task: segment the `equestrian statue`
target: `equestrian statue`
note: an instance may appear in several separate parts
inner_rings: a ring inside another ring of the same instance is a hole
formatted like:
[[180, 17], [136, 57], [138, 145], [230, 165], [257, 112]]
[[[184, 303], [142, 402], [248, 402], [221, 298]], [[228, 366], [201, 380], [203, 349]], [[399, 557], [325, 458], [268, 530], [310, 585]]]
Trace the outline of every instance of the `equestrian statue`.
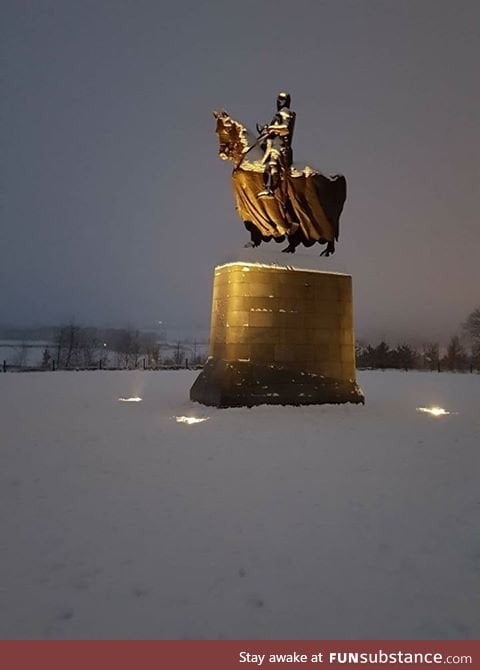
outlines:
[[257, 137], [223, 110], [214, 113], [219, 144], [219, 157], [234, 162], [232, 181], [237, 211], [250, 234], [251, 240], [246, 246], [256, 247], [273, 239], [277, 242], [289, 241], [283, 252], [293, 253], [299, 244], [309, 247], [316, 243], [326, 246], [320, 255], [329, 256], [335, 252], [335, 242], [339, 236], [339, 220], [346, 197], [346, 181], [343, 175], [326, 176], [309, 166], [301, 167], [293, 163], [292, 141], [296, 115], [290, 108], [291, 100], [289, 93], [281, 92], [277, 98], [277, 112], [269, 124], [257, 125]]

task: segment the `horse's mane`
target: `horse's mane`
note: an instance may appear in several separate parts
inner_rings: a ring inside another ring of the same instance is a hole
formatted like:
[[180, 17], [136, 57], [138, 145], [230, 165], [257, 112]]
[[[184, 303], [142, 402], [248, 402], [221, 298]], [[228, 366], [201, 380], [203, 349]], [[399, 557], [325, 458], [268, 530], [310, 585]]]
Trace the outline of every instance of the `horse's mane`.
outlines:
[[[254, 145], [256, 138], [255, 134], [241, 123], [229, 115], [225, 110], [213, 113], [217, 121], [216, 131], [220, 142], [219, 153], [220, 158], [227, 160], [233, 160], [237, 163], [244, 152]], [[260, 147], [255, 147], [249, 152], [248, 161], [253, 162], [260, 160], [262, 156], [262, 152]]]

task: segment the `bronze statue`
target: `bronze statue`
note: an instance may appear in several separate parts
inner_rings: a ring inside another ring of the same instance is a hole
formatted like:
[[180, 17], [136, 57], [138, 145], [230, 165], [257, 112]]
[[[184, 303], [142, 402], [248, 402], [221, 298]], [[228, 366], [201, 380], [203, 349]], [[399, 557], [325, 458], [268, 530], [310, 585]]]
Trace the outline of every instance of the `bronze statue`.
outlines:
[[320, 255], [327, 256], [333, 254], [339, 233], [339, 219], [346, 197], [346, 179], [341, 175], [328, 177], [308, 166], [300, 169], [293, 164], [291, 147], [296, 115], [290, 109], [290, 95], [282, 91], [277, 98], [277, 111], [271, 123], [257, 127], [258, 137], [253, 137], [244, 126], [232, 118], [224, 111], [213, 113], [217, 121], [216, 130], [219, 140], [219, 155], [222, 159], [234, 161], [232, 180], [237, 210], [251, 236], [251, 241], [246, 246], [256, 247], [262, 242], [288, 240], [288, 246], [282, 251], [293, 253], [299, 244], [309, 247], [316, 243], [327, 245]]

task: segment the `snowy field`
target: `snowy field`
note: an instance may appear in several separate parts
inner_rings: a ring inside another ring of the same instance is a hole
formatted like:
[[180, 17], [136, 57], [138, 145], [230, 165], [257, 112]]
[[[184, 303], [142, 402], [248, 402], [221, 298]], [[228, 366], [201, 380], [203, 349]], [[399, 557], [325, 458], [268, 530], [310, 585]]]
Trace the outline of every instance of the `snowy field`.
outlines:
[[[339, 639], [360, 638], [467, 639], [480, 637], [480, 375], [412, 372], [363, 372], [358, 375], [368, 403], [363, 406], [269, 407], [218, 411], [188, 402], [188, 391], [198, 373], [159, 371], [0, 374], [0, 638], [160, 638]], [[436, 416], [415, 409], [436, 405], [452, 413]], [[192, 425], [176, 418], [184, 416], [208, 419]], [[119, 402], [118, 397], [142, 396], [143, 402]]]

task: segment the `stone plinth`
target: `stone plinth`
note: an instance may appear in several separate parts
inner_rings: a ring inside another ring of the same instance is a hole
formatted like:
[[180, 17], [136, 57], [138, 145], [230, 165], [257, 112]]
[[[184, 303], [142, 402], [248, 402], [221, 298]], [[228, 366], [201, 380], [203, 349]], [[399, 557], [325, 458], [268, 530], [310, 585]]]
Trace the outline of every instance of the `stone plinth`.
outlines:
[[192, 400], [219, 407], [250, 406], [261, 404], [303, 404], [364, 402], [363, 394], [356, 384], [351, 275], [238, 262], [220, 266], [215, 269], [210, 339], [209, 360], [189, 392]]

